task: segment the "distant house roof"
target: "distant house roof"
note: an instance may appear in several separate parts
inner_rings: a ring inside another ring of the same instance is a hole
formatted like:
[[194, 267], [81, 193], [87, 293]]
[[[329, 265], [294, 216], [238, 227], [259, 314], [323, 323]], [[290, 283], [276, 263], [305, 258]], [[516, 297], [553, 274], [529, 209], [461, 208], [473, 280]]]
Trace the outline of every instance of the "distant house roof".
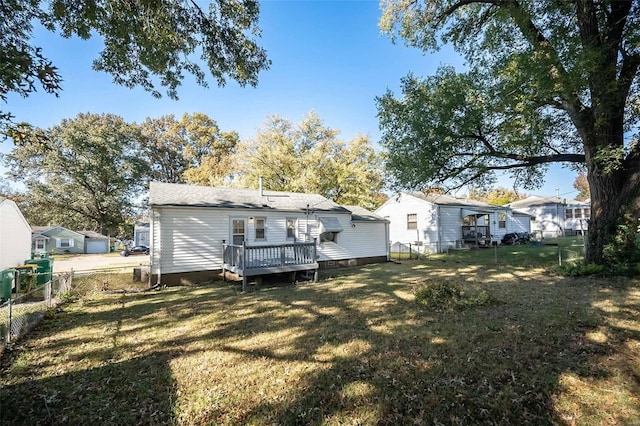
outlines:
[[76, 231], [80, 234], [83, 235], [87, 238], [98, 239], [109, 239], [109, 237], [93, 231], [84, 230], [82, 231]]
[[558, 197], [552, 196], [547, 197], [541, 196], [528, 196], [530, 197], [510, 203], [508, 206], [515, 209], [520, 208], [524, 208], [537, 206], [541, 206], [551, 204], [566, 204], [566, 200]]
[[264, 191], [262, 196], [257, 189], [244, 189], [224, 188], [168, 183], [150, 182], [149, 202], [150, 206], [171, 206], [204, 207], [241, 209], [290, 211], [305, 212], [308, 208], [313, 211], [319, 211], [341, 213], [350, 213], [347, 209], [320, 195], [288, 192], [270, 191]]
[[342, 206], [349, 210], [352, 214], [352, 221], [373, 222], [384, 222], [389, 221], [362, 207], [350, 205], [346, 205]]
[[487, 209], [499, 209], [505, 206], [498, 206], [467, 198], [459, 198], [444, 194], [425, 194], [421, 192], [413, 192], [408, 194], [410, 195], [433, 204], [452, 206], [469, 207]]
[[43, 234], [52, 229], [56, 227], [48, 226], [32, 226], [32, 234], [41, 234], [44, 236]]
[[53, 230], [58, 229], [70, 231], [80, 235], [86, 238], [104, 239], [108, 239], [109, 237], [103, 235], [93, 231], [75, 231], [65, 227], [61, 226], [32, 226], [32, 238], [44, 238], [48, 236], [46, 234]]

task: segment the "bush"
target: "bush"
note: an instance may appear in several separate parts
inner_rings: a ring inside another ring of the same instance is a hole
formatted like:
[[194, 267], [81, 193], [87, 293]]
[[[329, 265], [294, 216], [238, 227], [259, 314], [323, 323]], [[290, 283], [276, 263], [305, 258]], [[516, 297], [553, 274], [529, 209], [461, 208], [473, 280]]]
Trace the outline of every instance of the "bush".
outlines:
[[640, 264], [617, 264], [603, 265], [578, 263], [574, 265], [566, 264], [553, 268], [553, 271], [560, 276], [573, 277], [598, 275], [607, 276], [624, 276], [631, 277], [640, 275]]
[[459, 285], [455, 283], [445, 282], [443, 279], [434, 281], [426, 282], [418, 287], [415, 292], [415, 300], [419, 305], [431, 308], [440, 309], [462, 309], [495, 304], [496, 300], [491, 297], [487, 292], [483, 290], [474, 296], [465, 294]]

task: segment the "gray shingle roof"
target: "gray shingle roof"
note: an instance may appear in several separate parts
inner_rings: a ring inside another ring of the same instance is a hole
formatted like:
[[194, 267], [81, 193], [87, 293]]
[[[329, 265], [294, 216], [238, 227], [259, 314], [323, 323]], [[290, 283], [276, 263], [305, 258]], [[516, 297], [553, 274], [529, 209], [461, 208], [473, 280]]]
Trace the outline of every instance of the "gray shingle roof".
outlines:
[[411, 192], [409, 195], [434, 204], [453, 206], [483, 208], [500, 208], [503, 206], [498, 206], [467, 198], [458, 198], [444, 194], [425, 194], [421, 192]]
[[524, 208], [534, 206], [540, 206], [550, 204], [564, 204], [565, 200], [561, 198], [553, 196], [546, 197], [538, 196], [530, 196], [526, 198], [511, 203], [507, 205], [512, 208]]
[[304, 212], [308, 208], [314, 211], [321, 211], [341, 213], [350, 213], [347, 209], [317, 194], [310, 194], [264, 190], [262, 197], [256, 189], [246, 189], [224, 188], [155, 182], [150, 182], [149, 202], [150, 206], [177, 206], [270, 210]]
[[350, 205], [346, 205], [342, 207], [344, 207], [352, 212], [352, 221], [379, 222], [384, 222], [388, 220], [362, 207]]
[[88, 238], [101, 239], [109, 239], [109, 237], [101, 234], [97, 232], [93, 231], [85, 230], [81, 230], [83, 231], [75, 231], [78, 233], [83, 235]]

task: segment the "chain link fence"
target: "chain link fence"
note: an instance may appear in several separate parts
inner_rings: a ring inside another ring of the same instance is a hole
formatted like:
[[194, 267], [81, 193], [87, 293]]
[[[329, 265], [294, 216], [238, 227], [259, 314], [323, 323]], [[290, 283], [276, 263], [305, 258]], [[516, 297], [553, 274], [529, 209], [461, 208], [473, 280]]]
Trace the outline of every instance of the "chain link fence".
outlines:
[[71, 290], [73, 277], [73, 272], [61, 273], [45, 284], [27, 292], [18, 294], [7, 301], [0, 305], [0, 353], [10, 343], [16, 340], [25, 334], [44, 319], [47, 311], [56, 307]]
[[556, 265], [574, 264], [584, 261], [585, 253], [584, 240], [564, 238], [563, 241], [558, 242], [559, 238], [547, 241], [532, 241], [527, 244], [509, 245], [495, 244], [475, 245], [457, 241], [453, 244], [445, 244], [440, 251], [438, 243], [390, 241], [390, 255], [393, 260], [428, 259], [436, 253], [446, 256], [450, 255], [453, 259], [464, 259], [470, 262], [482, 264], [513, 263], [522, 263], [542, 261], [550, 265]]

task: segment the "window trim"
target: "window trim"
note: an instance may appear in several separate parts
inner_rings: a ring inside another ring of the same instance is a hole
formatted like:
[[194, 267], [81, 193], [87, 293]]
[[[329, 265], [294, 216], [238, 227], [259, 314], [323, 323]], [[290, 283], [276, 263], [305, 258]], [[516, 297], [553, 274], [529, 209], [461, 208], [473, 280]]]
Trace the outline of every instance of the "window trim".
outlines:
[[[261, 240], [259, 241], [263, 241], [267, 240], [267, 218], [265, 217], [255, 217], [254, 222], [254, 233], [255, 231], [254, 237], [256, 241]], [[258, 231], [260, 230], [262, 231], [262, 235], [260, 238], [258, 235]], [[262, 226], [260, 229], [258, 226], [259, 221], [262, 221]]]
[[[417, 219], [417, 213], [410, 213], [406, 215], [407, 225], [407, 230], [416, 230], [418, 229], [417, 224], [418, 220]], [[413, 219], [415, 220], [410, 220]]]
[[[286, 240], [294, 240], [296, 239], [296, 235], [297, 225], [298, 219], [296, 218], [289, 217], [285, 219]], [[289, 222], [292, 221], [292, 227], [289, 227]], [[291, 235], [290, 234], [290, 230], [291, 232], [292, 230]]]
[[507, 213], [505, 212], [499, 212], [498, 215], [498, 228], [501, 229], [506, 229]]

